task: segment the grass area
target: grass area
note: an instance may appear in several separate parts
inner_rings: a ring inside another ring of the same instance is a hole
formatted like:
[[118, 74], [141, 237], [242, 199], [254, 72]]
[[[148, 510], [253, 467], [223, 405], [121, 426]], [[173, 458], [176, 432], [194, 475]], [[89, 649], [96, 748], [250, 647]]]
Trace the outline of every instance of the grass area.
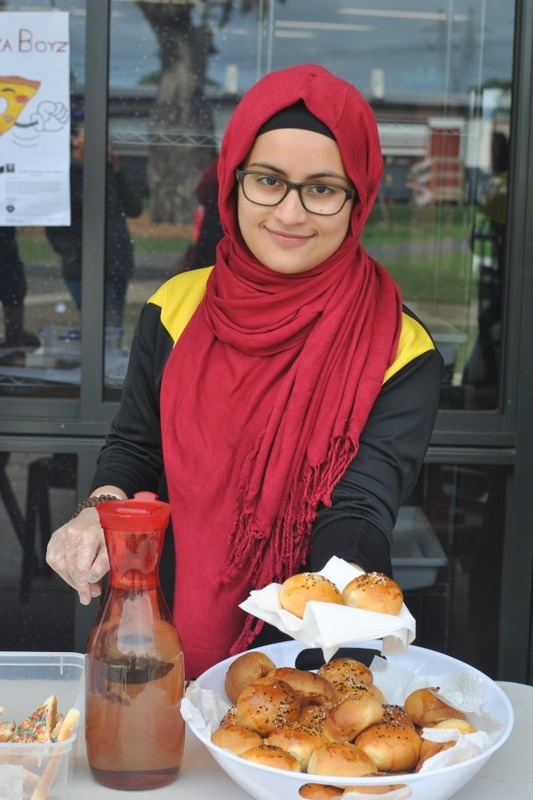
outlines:
[[363, 238], [366, 244], [378, 241], [382, 243], [403, 243], [409, 241], [426, 241], [430, 239], [456, 238], [463, 240], [469, 235], [472, 218], [472, 209], [468, 206], [428, 206], [421, 208], [414, 208], [407, 204], [398, 204], [386, 205], [378, 203], [374, 206], [364, 231]]
[[[378, 259], [381, 247], [386, 253], [382, 260], [384, 265], [398, 281], [407, 300], [463, 304], [471, 299], [476, 290], [472, 275], [471, 258], [464, 246], [470, 230], [471, 211], [469, 207], [454, 206], [415, 208], [407, 204], [384, 205], [376, 203], [364, 231], [363, 243], [371, 252], [376, 249]], [[152, 256], [172, 254], [177, 262], [191, 242], [189, 229], [176, 226], [153, 226], [147, 217], [131, 223], [135, 254], [146, 259]], [[47, 241], [43, 228], [20, 228], [18, 236], [19, 249], [24, 263], [57, 263], [57, 257]]]
[[188, 238], [165, 238], [147, 237], [140, 235], [133, 235], [134, 252], [139, 255], [161, 254], [170, 253], [178, 255], [182, 254], [187, 248], [192, 240]]
[[438, 261], [431, 269], [427, 257], [410, 255], [404, 258], [396, 258], [388, 261], [385, 266], [401, 287], [405, 299], [420, 302], [434, 302], [452, 304], [464, 304], [472, 299], [476, 291], [476, 286], [466, 273], [470, 268], [470, 262], [465, 263], [465, 258], [461, 254], [453, 253], [445, 253], [440, 255]]
[[[22, 229], [17, 238], [19, 253], [24, 263], [40, 263], [53, 262], [57, 261], [57, 256], [47, 240], [44, 231], [38, 228], [33, 230], [29, 229]], [[191, 242], [190, 238], [186, 236], [173, 238], [167, 237], [146, 236], [141, 234], [134, 234], [132, 237], [135, 253], [143, 255], [173, 253], [179, 255], [184, 252]]]
[[56, 262], [57, 256], [45, 237], [44, 232], [40, 232], [40, 229], [36, 229], [35, 233], [31, 232], [27, 234], [26, 229], [22, 229], [17, 238], [18, 247], [21, 258], [25, 264], [32, 263]]

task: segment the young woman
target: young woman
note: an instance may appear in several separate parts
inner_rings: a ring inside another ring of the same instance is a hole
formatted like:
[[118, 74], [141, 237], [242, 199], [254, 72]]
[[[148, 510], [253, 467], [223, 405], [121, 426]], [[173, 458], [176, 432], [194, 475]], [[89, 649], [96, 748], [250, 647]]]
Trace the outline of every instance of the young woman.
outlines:
[[[353, 86], [318, 66], [303, 65], [267, 75], [243, 97], [225, 133], [219, 162], [220, 212], [225, 236], [218, 247], [215, 267], [180, 274], [163, 285], [144, 307], [134, 339], [122, 403], [99, 459], [89, 503], [96, 506], [100, 495], [131, 496], [139, 490], [160, 491], [164, 478], [172, 507], [176, 562], [174, 617], [183, 640], [187, 673], [192, 678], [214, 663], [253, 644], [263, 623], [247, 617], [238, 606], [251, 590], [285, 578], [303, 568], [319, 570], [334, 553], [367, 569], [390, 572], [390, 540], [398, 509], [412, 491], [429, 442], [438, 403], [441, 361], [425, 328], [403, 307], [397, 284], [361, 247], [360, 236], [379, 189], [383, 165], [376, 122], [369, 105]], [[86, 508], [51, 538], [47, 560], [87, 603], [100, 592], [99, 581], [109, 567], [95, 508]]]

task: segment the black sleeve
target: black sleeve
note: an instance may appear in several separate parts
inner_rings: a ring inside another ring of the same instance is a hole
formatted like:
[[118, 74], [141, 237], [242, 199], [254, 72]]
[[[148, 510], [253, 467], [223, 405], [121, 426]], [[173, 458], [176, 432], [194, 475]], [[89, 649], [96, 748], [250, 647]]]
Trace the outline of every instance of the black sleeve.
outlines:
[[160, 427], [159, 392], [164, 366], [172, 347], [171, 338], [160, 324], [160, 308], [148, 303], [142, 312], [133, 338], [128, 369], [123, 388], [122, 399], [118, 413], [112, 423], [97, 462], [97, 467], [93, 481], [93, 489], [105, 485], [115, 486], [123, 490], [130, 498], [136, 491], [148, 491], [159, 492], [163, 475], [163, 466]]
[[357, 563], [367, 571], [391, 572], [390, 557], [391, 536], [399, 508], [407, 499], [415, 486], [430, 439], [438, 406], [442, 365], [440, 354], [434, 350], [419, 356], [405, 366], [383, 386], [361, 435], [359, 451], [332, 493], [332, 507], [321, 507], [314, 523], [308, 567], [312, 571], [319, 571], [333, 555]]

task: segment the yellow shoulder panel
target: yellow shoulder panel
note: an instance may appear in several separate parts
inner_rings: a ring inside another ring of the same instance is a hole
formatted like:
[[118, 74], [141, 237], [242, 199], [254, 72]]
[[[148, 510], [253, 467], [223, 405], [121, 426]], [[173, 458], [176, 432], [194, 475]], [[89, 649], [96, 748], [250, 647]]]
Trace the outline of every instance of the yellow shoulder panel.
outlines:
[[[147, 300], [161, 309], [161, 322], [175, 343], [185, 328], [205, 293], [206, 284], [213, 267], [197, 269], [178, 274], [167, 281]], [[402, 326], [396, 358], [385, 374], [383, 384], [417, 356], [434, 349], [434, 343], [424, 327], [415, 319], [404, 312], [402, 316]]]
[[402, 315], [402, 325], [396, 358], [384, 375], [383, 383], [386, 383], [390, 378], [418, 356], [435, 349], [435, 346], [429, 334], [420, 322], [404, 312]]
[[148, 301], [161, 308], [161, 322], [175, 343], [185, 328], [204, 295], [207, 280], [213, 267], [208, 267], [184, 272], [172, 277], [161, 286]]

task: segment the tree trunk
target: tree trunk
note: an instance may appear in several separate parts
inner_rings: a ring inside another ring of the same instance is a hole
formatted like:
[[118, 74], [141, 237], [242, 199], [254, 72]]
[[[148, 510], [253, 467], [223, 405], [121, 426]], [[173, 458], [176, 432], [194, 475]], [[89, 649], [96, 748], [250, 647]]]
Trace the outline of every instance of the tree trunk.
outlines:
[[[151, 143], [148, 160], [148, 179], [152, 222], [190, 224], [197, 203], [194, 192], [200, 176], [215, 155], [216, 148], [195, 145], [195, 135], [213, 131], [214, 126], [211, 111], [204, 96], [204, 89], [207, 60], [211, 47], [211, 34], [206, 26], [195, 27], [191, 17], [192, 3], [176, 4], [138, 1], [138, 5], [150, 24], [158, 40], [161, 70], [157, 96], [151, 111], [150, 128], [152, 138], [162, 143]], [[178, 139], [177, 144], [172, 143], [174, 137]]]

